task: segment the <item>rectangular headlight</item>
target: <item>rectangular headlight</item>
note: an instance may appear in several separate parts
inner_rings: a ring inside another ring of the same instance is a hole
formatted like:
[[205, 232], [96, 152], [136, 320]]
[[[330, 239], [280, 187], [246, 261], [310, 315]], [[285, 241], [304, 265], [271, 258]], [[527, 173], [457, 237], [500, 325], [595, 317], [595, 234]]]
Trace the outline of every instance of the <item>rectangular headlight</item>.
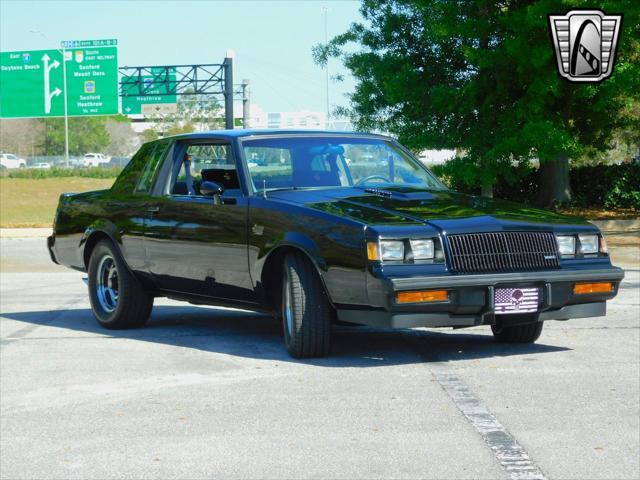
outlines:
[[558, 250], [561, 255], [575, 255], [575, 242], [576, 244], [575, 236], [571, 235], [557, 235], [556, 237], [558, 245]]
[[434, 256], [434, 241], [431, 239], [423, 239], [415, 240], [410, 240], [410, 244], [413, 255], [414, 260], [419, 260], [432, 259]]
[[594, 254], [598, 253], [599, 249], [599, 239], [598, 235], [588, 234], [583, 235], [582, 233], [579, 237], [581, 248], [581, 252], [584, 254]]
[[404, 261], [404, 242], [395, 240], [380, 240], [381, 259], [384, 261]]

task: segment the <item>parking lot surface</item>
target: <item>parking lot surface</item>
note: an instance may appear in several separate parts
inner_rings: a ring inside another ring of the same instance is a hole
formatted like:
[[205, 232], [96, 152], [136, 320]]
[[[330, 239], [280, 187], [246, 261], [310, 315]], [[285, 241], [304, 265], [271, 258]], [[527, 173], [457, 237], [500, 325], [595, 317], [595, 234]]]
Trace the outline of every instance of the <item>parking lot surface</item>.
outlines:
[[612, 252], [627, 272], [618, 297], [609, 303], [607, 317], [546, 323], [540, 340], [535, 345], [513, 346], [495, 344], [488, 327], [456, 331], [428, 329], [391, 331], [367, 328], [336, 327], [331, 358], [306, 361], [291, 360], [284, 350], [279, 326], [270, 318], [239, 310], [199, 307], [158, 298], [147, 328], [125, 331], [101, 330], [92, 317], [82, 274], [51, 264], [42, 238], [5, 239], [0, 239], [0, 478], [346, 478], [640, 478], [640, 267], [637, 248], [627, 247]]

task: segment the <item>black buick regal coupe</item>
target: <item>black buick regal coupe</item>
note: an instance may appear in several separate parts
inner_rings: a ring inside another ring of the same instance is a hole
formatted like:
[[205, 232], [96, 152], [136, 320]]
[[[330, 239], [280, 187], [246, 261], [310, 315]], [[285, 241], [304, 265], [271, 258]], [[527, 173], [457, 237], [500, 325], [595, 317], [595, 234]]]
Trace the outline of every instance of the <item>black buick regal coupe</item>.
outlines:
[[379, 135], [336, 132], [230, 130], [192, 134], [162, 139], [143, 145], [109, 190], [61, 195], [48, 247], [54, 262], [88, 273], [89, 296], [96, 320], [106, 328], [141, 327], [149, 318], [155, 297], [164, 296], [197, 304], [225, 305], [274, 313], [282, 321], [285, 345], [293, 357], [316, 357], [328, 354], [332, 323], [341, 322], [393, 328], [490, 326], [497, 341], [513, 343], [535, 342], [546, 320], [604, 316], [607, 301], [615, 296], [624, 272], [611, 264], [604, 239], [598, 229], [586, 221], [504, 202], [451, 192], [407, 150], [391, 138]]

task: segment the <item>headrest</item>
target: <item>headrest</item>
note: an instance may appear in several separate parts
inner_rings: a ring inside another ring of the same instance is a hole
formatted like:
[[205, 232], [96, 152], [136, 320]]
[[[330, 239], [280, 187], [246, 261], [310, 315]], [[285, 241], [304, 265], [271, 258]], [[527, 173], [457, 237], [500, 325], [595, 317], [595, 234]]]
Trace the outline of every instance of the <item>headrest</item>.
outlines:
[[235, 169], [203, 169], [201, 172], [202, 180], [215, 182], [227, 189], [239, 189], [240, 187], [237, 172]]

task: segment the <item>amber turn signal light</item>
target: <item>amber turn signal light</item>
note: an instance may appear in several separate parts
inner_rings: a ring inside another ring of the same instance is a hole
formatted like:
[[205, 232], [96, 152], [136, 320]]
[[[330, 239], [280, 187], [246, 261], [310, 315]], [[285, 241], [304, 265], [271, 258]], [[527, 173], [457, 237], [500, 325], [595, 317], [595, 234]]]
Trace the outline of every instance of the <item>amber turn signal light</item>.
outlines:
[[410, 303], [427, 302], [448, 301], [448, 290], [428, 290], [426, 291], [419, 291], [397, 292], [396, 295], [396, 299], [397, 303]]
[[595, 283], [578, 283], [574, 285], [574, 294], [582, 294], [605, 293], [609, 293], [613, 291], [613, 282], [597, 282]]
[[367, 245], [367, 252], [368, 260], [372, 261], [376, 261], [379, 260], [379, 252], [378, 243], [376, 242], [368, 242]]

